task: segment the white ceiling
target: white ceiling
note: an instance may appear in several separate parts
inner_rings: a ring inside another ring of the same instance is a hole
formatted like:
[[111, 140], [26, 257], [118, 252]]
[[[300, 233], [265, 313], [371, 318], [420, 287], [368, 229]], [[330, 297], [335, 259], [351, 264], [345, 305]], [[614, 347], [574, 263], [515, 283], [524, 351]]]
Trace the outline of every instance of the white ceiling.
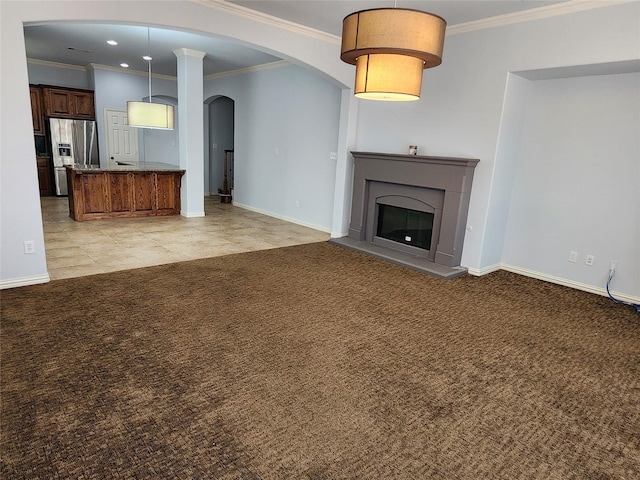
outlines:
[[560, 3], [568, 0], [314, 0], [293, 0], [283, 1], [261, 0], [226, 0], [227, 2], [242, 6], [335, 35], [341, 35], [342, 23], [343, 18], [353, 12], [373, 8], [397, 7], [426, 11], [440, 16], [446, 20], [449, 26], [545, 6]]
[[[187, 48], [207, 53], [204, 60], [204, 74], [208, 75], [236, 70], [281, 60], [271, 55], [222, 39], [188, 32], [128, 25], [57, 23], [25, 26], [25, 35], [27, 58], [80, 66], [92, 63], [120, 68], [119, 64], [126, 61], [132, 70], [147, 71], [148, 65], [141, 57], [151, 51], [153, 72], [176, 76], [176, 58], [172, 52], [179, 48]], [[288, 0], [282, 1], [260, 0], [220, 0], [243, 8], [247, 8], [337, 36], [341, 35], [342, 19], [347, 15], [358, 10], [394, 6], [394, 0]], [[567, 0], [396, 0], [397, 7], [418, 9], [439, 15], [445, 19], [449, 26], [563, 2]], [[118, 41], [118, 45], [114, 47], [105, 44], [110, 39]]]
[[[25, 26], [25, 38], [27, 58], [80, 66], [90, 64], [98, 64], [118, 68], [123, 61], [129, 64], [131, 70], [148, 71], [148, 63], [141, 57], [151, 52], [153, 73], [177, 76], [176, 56], [172, 52], [180, 48], [187, 48], [207, 53], [202, 63], [204, 75], [226, 72], [281, 60], [271, 55], [224, 40], [213, 37], [181, 31], [127, 25], [58, 23], [46, 25]], [[117, 40], [118, 46], [107, 45], [106, 40]]]

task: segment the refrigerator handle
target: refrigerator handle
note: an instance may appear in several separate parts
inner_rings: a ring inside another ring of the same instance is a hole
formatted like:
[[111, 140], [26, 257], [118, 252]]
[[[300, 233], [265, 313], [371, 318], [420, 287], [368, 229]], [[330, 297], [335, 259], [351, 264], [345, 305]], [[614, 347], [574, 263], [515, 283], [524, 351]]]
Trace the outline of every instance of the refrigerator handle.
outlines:
[[73, 153], [74, 163], [81, 164], [86, 164], [86, 156], [85, 147], [82, 143], [84, 140], [86, 127], [84, 122], [74, 121], [73, 135], [74, 151]]

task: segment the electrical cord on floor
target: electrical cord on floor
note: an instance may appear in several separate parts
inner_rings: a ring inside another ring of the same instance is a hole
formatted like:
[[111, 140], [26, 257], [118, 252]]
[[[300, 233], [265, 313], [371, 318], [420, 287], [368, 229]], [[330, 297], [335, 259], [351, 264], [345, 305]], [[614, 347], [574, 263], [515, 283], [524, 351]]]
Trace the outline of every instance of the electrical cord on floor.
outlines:
[[615, 273], [615, 271], [611, 270], [613, 271], [610, 271], [608, 279], [606, 285], [606, 290], [608, 295], [611, 300], [618, 304], [629, 306], [630, 306], [636, 309], [636, 311], [640, 312], [640, 304], [628, 302], [623, 301], [616, 298], [611, 294], [609, 287], [611, 281]]

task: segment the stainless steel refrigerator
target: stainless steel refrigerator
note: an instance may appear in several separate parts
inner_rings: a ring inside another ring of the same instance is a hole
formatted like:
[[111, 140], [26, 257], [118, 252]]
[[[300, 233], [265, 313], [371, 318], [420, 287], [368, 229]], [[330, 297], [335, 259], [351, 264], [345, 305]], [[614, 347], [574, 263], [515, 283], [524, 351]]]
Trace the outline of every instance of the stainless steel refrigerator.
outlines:
[[95, 121], [76, 120], [56, 118], [50, 118], [49, 122], [55, 183], [56, 195], [63, 196], [68, 194], [66, 172], [65, 165], [78, 164], [82, 166], [99, 166], [99, 159], [97, 145], [97, 134]]

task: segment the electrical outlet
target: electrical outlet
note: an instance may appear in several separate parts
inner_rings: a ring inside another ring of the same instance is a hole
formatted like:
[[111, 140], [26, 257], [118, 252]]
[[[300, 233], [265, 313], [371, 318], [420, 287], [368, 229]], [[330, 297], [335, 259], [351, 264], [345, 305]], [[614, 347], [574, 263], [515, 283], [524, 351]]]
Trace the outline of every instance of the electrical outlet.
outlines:
[[578, 256], [578, 252], [572, 251], [570, 251], [570, 253], [568, 261], [576, 264]]
[[24, 241], [24, 253], [27, 254], [31, 254], [35, 253], [35, 244], [33, 240], [27, 240], [29, 241]]
[[594, 261], [594, 256], [592, 255], [587, 255], [586, 257], [585, 264], [590, 266], [593, 265]]
[[611, 275], [615, 272], [617, 268], [618, 262], [616, 261], [611, 260], [610, 263], [609, 272]]
[[330, 160], [337, 160], [337, 152], [330, 152], [330, 157], [329, 155]]

